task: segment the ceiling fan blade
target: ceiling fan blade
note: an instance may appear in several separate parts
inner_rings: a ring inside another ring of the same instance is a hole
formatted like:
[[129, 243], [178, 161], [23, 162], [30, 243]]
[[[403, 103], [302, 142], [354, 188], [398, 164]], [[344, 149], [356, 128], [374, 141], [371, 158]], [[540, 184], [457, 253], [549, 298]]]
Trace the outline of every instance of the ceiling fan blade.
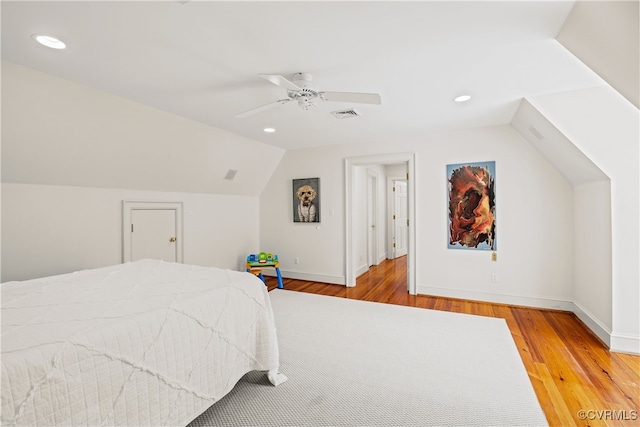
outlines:
[[267, 104], [263, 105], [241, 113], [235, 115], [234, 118], [244, 118], [252, 115], [272, 108], [285, 103], [292, 101], [292, 99], [288, 98], [287, 99], [283, 99]]
[[381, 96], [376, 93], [366, 93], [344, 92], [320, 92], [319, 94], [322, 99], [326, 101], [339, 102], [357, 103], [368, 104], [372, 104], [381, 105]]
[[285, 88], [289, 90], [299, 91], [303, 89], [292, 82], [280, 75], [259, 74], [259, 76], [270, 82], [274, 84]]

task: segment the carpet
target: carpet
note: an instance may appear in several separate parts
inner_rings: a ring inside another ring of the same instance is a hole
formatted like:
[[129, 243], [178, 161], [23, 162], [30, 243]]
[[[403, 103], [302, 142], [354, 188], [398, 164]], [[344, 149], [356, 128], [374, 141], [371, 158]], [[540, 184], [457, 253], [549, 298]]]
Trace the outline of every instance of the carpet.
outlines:
[[263, 373], [253, 372], [244, 376], [231, 392], [191, 423], [190, 427], [213, 426], [528, 426], [548, 426], [505, 320], [501, 319], [354, 300], [275, 289], [269, 293], [276, 320], [280, 350], [281, 372], [288, 376], [288, 381], [276, 387], [271, 386]]

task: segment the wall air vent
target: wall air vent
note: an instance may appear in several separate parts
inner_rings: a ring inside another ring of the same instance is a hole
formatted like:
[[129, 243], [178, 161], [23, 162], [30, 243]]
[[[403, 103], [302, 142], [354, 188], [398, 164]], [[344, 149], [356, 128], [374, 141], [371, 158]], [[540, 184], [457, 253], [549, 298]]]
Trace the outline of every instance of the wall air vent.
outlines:
[[544, 139], [544, 137], [541, 132], [531, 125], [528, 129], [536, 138], [540, 140]]
[[335, 111], [331, 112], [332, 115], [338, 119], [342, 119], [352, 117], [360, 116], [360, 112], [359, 114], [355, 109], [349, 109], [347, 110]]

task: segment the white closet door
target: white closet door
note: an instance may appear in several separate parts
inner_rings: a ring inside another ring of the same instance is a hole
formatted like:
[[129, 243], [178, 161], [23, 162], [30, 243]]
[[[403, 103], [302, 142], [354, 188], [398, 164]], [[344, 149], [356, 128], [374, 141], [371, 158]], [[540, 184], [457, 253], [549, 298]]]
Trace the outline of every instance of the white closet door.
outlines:
[[407, 181], [395, 181], [394, 204], [395, 209], [394, 236], [396, 245], [395, 248], [395, 257], [399, 257], [407, 254], [408, 244], [408, 210], [407, 187]]
[[131, 209], [131, 261], [149, 258], [173, 262], [177, 262], [177, 231], [176, 210], [172, 209]]

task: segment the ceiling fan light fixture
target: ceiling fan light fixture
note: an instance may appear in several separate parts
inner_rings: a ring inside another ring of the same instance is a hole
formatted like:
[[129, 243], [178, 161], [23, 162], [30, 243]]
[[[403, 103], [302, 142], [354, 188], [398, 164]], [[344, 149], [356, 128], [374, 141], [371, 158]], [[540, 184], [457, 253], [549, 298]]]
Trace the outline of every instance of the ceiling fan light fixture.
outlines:
[[303, 109], [304, 111], [308, 111], [310, 107], [311, 107], [314, 105], [312, 101], [306, 97], [303, 96], [298, 98], [298, 103], [299, 107]]
[[60, 40], [52, 36], [41, 34], [35, 34], [31, 36], [39, 43], [47, 47], [60, 50], [66, 48], [66, 44]]
[[471, 98], [471, 96], [469, 95], [461, 95], [454, 98], [454, 101], [459, 103], [462, 102], [466, 102], [470, 100]]
[[273, 133], [277, 130], [276, 129], [271, 127], [267, 127], [262, 130], [266, 133]]

